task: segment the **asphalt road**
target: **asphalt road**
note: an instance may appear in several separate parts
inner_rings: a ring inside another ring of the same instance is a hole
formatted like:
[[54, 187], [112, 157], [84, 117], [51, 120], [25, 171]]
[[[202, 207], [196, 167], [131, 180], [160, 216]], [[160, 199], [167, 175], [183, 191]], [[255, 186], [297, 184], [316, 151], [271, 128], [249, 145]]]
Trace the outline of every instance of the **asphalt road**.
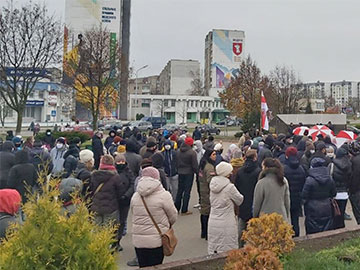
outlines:
[[[165, 257], [164, 262], [168, 262], [207, 255], [207, 241], [200, 238], [200, 214], [198, 209], [191, 208], [198, 202], [198, 195], [196, 189], [195, 180], [194, 182], [190, 198], [189, 211], [193, 211], [193, 214], [188, 216], [178, 216], [178, 219], [174, 226], [175, 232], [179, 241], [174, 254], [170, 257]], [[128, 218], [128, 233], [122, 240], [121, 244], [125, 250], [117, 254], [117, 260], [119, 267], [118, 269], [137, 269], [134, 267], [128, 267], [125, 263], [135, 257], [135, 251], [131, 242], [131, 212]], [[358, 226], [353, 218], [351, 221], [346, 221], [346, 228], [354, 228]], [[304, 218], [300, 218], [301, 235], [305, 235]], [[353, 217], [350, 201], [347, 205], [347, 213]], [[224, 142], [223, 144], [225, 149], [224, 154], [231, 143]]]

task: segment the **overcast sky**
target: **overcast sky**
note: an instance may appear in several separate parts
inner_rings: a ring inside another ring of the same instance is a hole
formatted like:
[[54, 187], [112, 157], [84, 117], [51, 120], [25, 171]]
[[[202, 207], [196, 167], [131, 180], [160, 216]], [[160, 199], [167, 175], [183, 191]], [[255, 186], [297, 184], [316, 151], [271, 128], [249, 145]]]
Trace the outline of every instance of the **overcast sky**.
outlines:
[[[130, 60], [130, 64], [136, 68], [148, 64], [148, 68], [140, 72], [139, 76], [153, 75], [158, 74], [170, 59], [197, 59], [204, 64], [204, 42], [206, 34], [213, 29], [237, 29], [245, 31], [245, 52], [254, 58], [264, 73], [268, 73], [275, 65], [285, 65], [293, 67], [298, 73], [303, 81], [307, 82], [319, 80], [326, 81], [353, 80], [360, 81], [360, 0], [250, 0], [246, 1], [240, 0], [132, 0]], [[55, 12], [63, 17], [65, 0], [42, 0], [49, 6], [50, 11]], [[15, 0], [19, 3], [24, 3], [29, 0]], [[6, 0], [0, 0], [2, 5]]]

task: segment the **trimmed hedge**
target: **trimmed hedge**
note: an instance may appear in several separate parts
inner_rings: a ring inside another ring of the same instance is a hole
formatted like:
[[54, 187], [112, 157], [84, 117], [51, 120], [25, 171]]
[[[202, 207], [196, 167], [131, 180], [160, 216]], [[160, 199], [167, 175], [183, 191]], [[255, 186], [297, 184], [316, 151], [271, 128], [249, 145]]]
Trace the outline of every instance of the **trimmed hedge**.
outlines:
[[[64, 132], [53, 132], [52, 135], [55, 139], [59, 139], [57, 138], [62, 137], [66, 138], [67, 142], [70, 142], [73, 138], [78, 137], [79, 137], [82, 143], [83, 143], [91, 139], [90, 135], [89, 135], [85, 133], [73, 131], [68, 131]], [[39, 133], [36, 137], [36, 139], [44, 140], [46, 134], [44, 131], [43, 133]]]

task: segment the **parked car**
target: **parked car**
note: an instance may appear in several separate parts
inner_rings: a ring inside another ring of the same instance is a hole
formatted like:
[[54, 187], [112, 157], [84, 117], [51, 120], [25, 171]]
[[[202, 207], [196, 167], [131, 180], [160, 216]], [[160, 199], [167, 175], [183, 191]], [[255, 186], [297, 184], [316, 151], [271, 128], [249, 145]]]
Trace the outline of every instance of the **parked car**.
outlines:
[[144, 121], [131, 121], [133, 122], [129, 122], [128, 126], [131, 130], [135, 127], [139, 129], [141, 132], [145, 132], [153, 129], [153, 127], [151, 123], [152, 122]]
[[167, 124], [163, 126], [159, 129], [161, 130], [165, 130], [165, 129], [169, 131], [173, 131], [178, 130], [183, 131], [181, 132], [185, 133], [189, 130], [185, 127], [180, 126], [182, 125], [172, 124]]
[[151, 123], [154, 129], [157, 129], [167, 124], [166, 118], [162, 117], [144, 117], [140, 120], [142, 121], [146, 121]]
[[105, 130], [113, 130], [122, 129], [123, 125], [121, 120], [113, 120], [111, 121], [105, 121], [105, 127], [104, 125]]
[[227, 126], [240, 126], [242, 123], [242, 119], [238, 118], [234, 118], [230, 117], [232, 118], [225, 118], [221, 120], [216, 123], [218, 125], [225, 125], [227, 122]]
[[347, 130], [350, 131], [354, 132], [356, 135], [360, 135], [360, 129], [357, 128], [353, 126], [347, 126]]
[[208, 124], [203, 124], [205, 125], [199, 125], [198, 128], [200, 129], [201, 133], [205, 133], [209, 135], [214, 134], [219, 135], [221, 131], [219, 128], [213, 126]]

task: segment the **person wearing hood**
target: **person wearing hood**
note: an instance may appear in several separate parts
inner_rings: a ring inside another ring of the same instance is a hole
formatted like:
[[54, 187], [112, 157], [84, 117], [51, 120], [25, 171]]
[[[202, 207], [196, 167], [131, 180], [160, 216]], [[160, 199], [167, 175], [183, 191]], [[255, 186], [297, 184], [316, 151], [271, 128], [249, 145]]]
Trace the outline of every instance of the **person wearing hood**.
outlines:
[[131, 200], [130, 207], [132, 214], [132, 242], [135, 248], [140, 268], [162, 264], [164, 256], [161, 237], [144, 206], [144, 200], [150, 212], [160, 229], [163, 233], [173, 226], [177, 218], [177, 209], [175, 208], [171, 194], [164, 189], [160, 181], [160, 176], [158, 170], [153, 167], [147, 167], [142, 170], [142, 176], [138, 184], [138, 187]]
[[198, 127], [196, 127], [192, 135], [193, 139], [196, 141], [200, 141], [202, 136], [201, 132]]
[[55, 138], [54, 138], [50, 129], [47, 129], [43, 141], [44, 144], [49, 151], [54, 147], [55, 142]]
[[324, 141], [326, 148], [332, 147], [332, 149], [333, 147], [335, 154], [337, 150], [337, 146], [333, 143], [332, 143], [330, 135], [326, 135], [324, 139]]
[[270, 135], [268, 135], [265, 140], [264, 143], [265, 143], [260, 152], [259, 150], [258, 163], [259, 167], [261, 167], [263, 162], [265, 158], [272, 158], [273, 156], [271, 150], [272, 149], [274, 144], [274, 140], [272, 136]]
[[100, 131], [97, 131], [93, 137], [92, 138], [92, 150], [94, 154], [94, 165], [95, 169], [98, 169], [100, 164], [100, 160], [101, 158], [104, 154], [104, 149], [102, 141], [103, 135], [104, 134]]
[[340, 210], [341, 215], [334, 218], [333, 229], [345, 228], [344, 218], [347, 202], [348, 198], [349, 198], [347, 185], [350, 181], [351, 175], [351, 164], [350, 157], [348, 152], [345, 148], [341, 147], [336, 150], [336, 156], [333, 161], [329, 166], [330, 170], [330, 174], [335, 182], [336, 190], [337, 193], [335, 198]]
[[134, 187], [135, 177], [131, 170], [129, 169], [128, 164], [126, 158], [124, 154], [117, 154], [115, 157], [115, 166], [117, 171], [119, 175], [119, 178], [121, 182], [125, 183], [125, 193], [120, 197], [119, 204], [119, 221], [120, 225], [118, 231], [119, 251], [122, 251], [122, 246], [121, 248], [120, 242], [125, 231], [130, 204], [131, 199], [134, 193]]
[[177, 193], [178, 187], [178, 181], [177, 166], [176, 153], [174, 149], [173, 148], [173, 142], [167, 139], [164, 143], [164, 151], [162, 152], [164, 159], [164, 170], [166, 174], [168, 184], [174, 201], [175, 201]]
[[104, 143], [105, 149], [106, 147], [107, 151], [112, 144], [116, 135], [116, 131], [114, 130], [110, 130], [109, 135], [106, 139]]
[[94, 164], [94, 157], [93, 152], [87, 149], [85, 149], [79, 152], [79, 160], [77, 164], [77, 167], [74, 173], [74, 175], [77, 179], [81, 180], [83, 184], [82, 194], [85, 198], [86, 197], [88, 190], [90, 182], [91, 172], [93, 170]]
[[23, 141], [21, 135], [16, 135], [18, 136], [13, 137], [12, 141], [14, 145], [15, 146], [14, 151], [15, 152], [22, 150], [22, 145]]
[[163, 153], [158, 152], [151, 156], [152, 164], [152, 166], [159, 170], [160, 177], [160, 181], [162, 184], [165, 190], [169, 191], [168, 185], [167, 183], [166, 174], [164, 170], [164, 156], [161, 154]]
[[189, 203], [191, 190], [193, 182], [194, 176], [198, 171], [198, 165], [196, 152], [192, 148], [194, 141], [191, 137], [187, 137], [177, 153], [176, 157], [177, 161], [177, 170], [179, 175], [179, 179], [178, 190], [175, 202], [175, 206], [179, 212], [181, 209], [181, 215], [188, 215], [193, 213], [188, 210], [188, 205]]
[[63, 175], [63, 178], [67, 178], [76, 170], [79, 158], [80, 147], [81, 141], [79, 137], [74, 137], [70, 143], [69, 149], [64, 155], [64, 162], [63, 166], [65, 171]]
[[34, 188], [37, 183], [37, 173], [34, 165], [30, 162], [29, 158], [29, 154], [26, 150], [21, 150], [15, 153], [15, 165], [10, 169], [9, 173], [9, 177], [7, 183], [8, 188], [16, 189], [20, 194], [22, 198], [22, 202], [25, 203], [27, 200], [26, 194], [27, 192], [27, 187]]
[[65, 154], [67, 150], [67, 146], [65, 142], [65, 138], [61, 137], [57, 139], [55, 146], [50, 152], [50, 156], [52, 160], [53, 166], [52, 174], [54, 175], [58, 175], [63, 171], [64, 157]]
[[314, 154], [315, 152], [315, 148], [313, 143], [311, 140], [307, 140], [306, 142], [306, 146], [304, 154], [301, 158], [300, 161], [300, 163], [304, 169], [306, 173], [307, 176], [310, 168], [310, 160]]
[[221, 143], [217, 143], [214, 147], [214, 149], [216, 152], [216, 157], [215, 166], [224, 161], [225, 161], [223, 157], [222, 158], [223, 149], [223, 145]]
[[213, 150], [215, 145], [214, 142], [214, 138], [211, 134], [208, 138], [208, 139], [203, 146], [203, 147], [205, 151], [208, 150]]
[[252, 209], [254, 193], [255, 187], [257, 183], [259, 174], [260, 174], [261, 170], [258, 165], [257, 160], [257, 153], [255, 149], [251, 149], [246, 152], [244, 165], [238, 170], [235, 176], [235, 186], [240, 193], [244, 196], [244, 201], [239, 207], [239, 242], [239, 246], [243, 246], [243, 242], [241, 238], [243, 231], [246, 229], [248, 221], [253, 217]]
[[236, 144], [230, 144], [230, 145], [224, 159], [224, 161], [229, 162], [230, 162], [231, 158], [232, 159], [234, 151], [238, 149], [239, 149]]
[[316, 151], [315, 152], [310, 159], [310, 164], [312, 160], [312, 159], [316, 158], [320, 158], [325, 160], [325, 166], [327, 166], [331, 163], [331, 159], [330, 158], [326, 156], [326, 152], [327, 152], [325, 143], [324, 143], [320, 141], [320, 142], [314, 144], [315, 146]]
[[16, 223], [20, 223], [19, 217], [16, 216], [19, 211], [21, 203], [21, 197], [18, 191], [14, 189], [0, 189], [0, 244], [3, 239], [6, 239], [6, 231], [11, 224]]
[[286, 160], [285, 154], [286, 146], [283, 142], [279, 141], [277, 141], [274, 143], [273, 156], [273, 157], [279, 159], [279, 160], [283, 166], [284, 165]]
[[199, 169], [199, 191], [200, 211], [201, 217], [200, 215], [201, 229], [201, 238], [208, 239], [208, 223], [210, 212], [210, 190], [209, 186], [212, 178], [216, 175], [215, 170], [216, 151], [212, 150], [206, 150], [204, 155], [200, 162]]
[[[127, 189], [127, 183], [119, 175], [114, 165], [114, 158], [110, 155], [107, 154], [102, 156], [99, 167], [99, 170], [92, 172], [90, 180], [90, 190], [92, 202], [90, 209], [94, 214], [94, 220], [99, 225], [105, 225], [112, 221], [114, 225], [119, 225], [119, 204]], [[116, 242], [114, 246], [116, 250], [120, 247], [118, 237], [116, 237]]]
[[47, 150], [43, 148], [43, 145], [41, 140], [39, 139], [35, 139], [35, 143], [34, 141], [33, 147], [29, 152], [30, 161], [34, 166], [36, 170], [38, 175], [42, 172], [46, 171], [46, 175], [50, 174], [52, 172], [53, 166], [52, 160]]
[[[201, 141], [199, 140], [195, 140], [197, 141], [194, 141], [193, 149], [196, 153], [197, 155], [197, 159], [199, 165], [200, 163], [200, 162], [205, 152], [204, 148], [203, 150], [203, 145]], [[197, 190], [199, 198], [199, 203], [194, 205], [194, 208], [199, 208], [200, 206], [200, 197], [199, 180], [199, 175], [197, 172], [196, 176], [196, 180]]]
[[300, 140], [299, 140], [296, 147], [297, 149], [297, 156], [299, 161], [300, 161], [304, 154], [306, 149], [306, 140], [302, 139]]
[[120, 143], [122, 140], [122, 138], [118, 136], [115, 136], [111, 144], [108, 148], [107, 150], [108, 154], [112, 155], [113, 157], [114, 155], [114, 153], [117, 152], [117, 148], [119, 147]]
[[83, 190], [83, 183], [81, 180], [74, 178], [70, 177], [72, 178], [66, 178], [61, 180], [59, 187], [59, 193], [60, 191], [59, 198], [63, 203], [62, 207], [61, 212], [68, 217], [69, 217], [76, 212], [77, 207], [76, 203], [73, 199], [74, 194], [79, 193]]
[[230, 163], [233, 167], [233, 171], [231, 179], [230, 179], [232, 183], [235, 183], [236, 175], [238, 171], [244, 164], [245, 160], [243, 157], [243, 152], [238, 148], [236, 148], [232, 154], [232, 158], [230, 159]]
[[4, 139], [7, 141], [12, 141], [12, 140], [14, 137], [13, 131], [11, 130], [10, 130], [6, 132], [7, 134], [6, 138]]
[[7, 183], [10, 169], [15, 165], [15, 156], [13, 152], [14, 150], [14, 144], [10, 141], [5, 141], [2, 147], [2, 151], [0, 151], [0, 166], [1, 164], [0, 173], [0, 189], [3, 189], [7, 187]]
[[306, 234], [310, 234], [324, 231], [331, 230], [333, 226], [333, 212], [331, 200], [329, 200], [336, 196], [336, 189], [335, 184], [330, 174], [324, 158], [316, 157], [311, 160], [309, 172], [309, 175], [306, 179], [301, 195], [304, 201], [305, 221], [305, 226]]
[[352, 207], [354, 215], [358, 225], [360, 225], [360, 176], [359, 178], [360, 172], [360, 142], [356, 141], [350, 144], [349, 150], [352, 156], [351, 160], [352, 166], [352, 174], [349, 183], [348, 182], [349, 197]]
[[128, 141], [126, 144], [126, 151], [124, 154], [129, 168], [133, 173], [136, 178], [139, 174], [141, 161], [142, 161], [142, 157], [138, 154], [136, 152], [136, 146], [132, 141]]
[[300, 164], [299, 160], [297, 156], [297, 149], [294, 147], [288, 147], [285, 153], [286, 161], [284, 167], [284, 175], [288, 181], [289, 185], [290, 195], [290, 206], [291, 222], [293, 229], [295, 233], [295, 237], [299, 237], [300, 233], [299, 218], [302, 212], [301, 205], [301, 192], [302, 192], [306, 177], [306, 173], [304, 169]]
[[210, 189], [210, 213], [208, 225], [208, 254], [211, 254], [224, 252], [238, 248], [238, 224], [234, 209], [235, 205], [240, 206], [243, 201], [243, 196], [230, 181], [229, 178], [233, 170], [231, 164], [222, 161], [220, 164], [216, 166], [216, 172], [217, 176], [212, 177], [209, 187]]
[[282, 215], [283, 219], [291, 225], [290, 210], [290, 196], [289, 185], [287, 180], [284, 176], [284, 172], [283, 167], [279, 160], [274, 158], [266, 158], [262, 164], [262, 170], [259, 176], [259, 179], [256, 185], [254, 193], [253, 212], [253, 217], [259, 217], [262, 213], [267, 214], [278, 213], [276, 214]]

